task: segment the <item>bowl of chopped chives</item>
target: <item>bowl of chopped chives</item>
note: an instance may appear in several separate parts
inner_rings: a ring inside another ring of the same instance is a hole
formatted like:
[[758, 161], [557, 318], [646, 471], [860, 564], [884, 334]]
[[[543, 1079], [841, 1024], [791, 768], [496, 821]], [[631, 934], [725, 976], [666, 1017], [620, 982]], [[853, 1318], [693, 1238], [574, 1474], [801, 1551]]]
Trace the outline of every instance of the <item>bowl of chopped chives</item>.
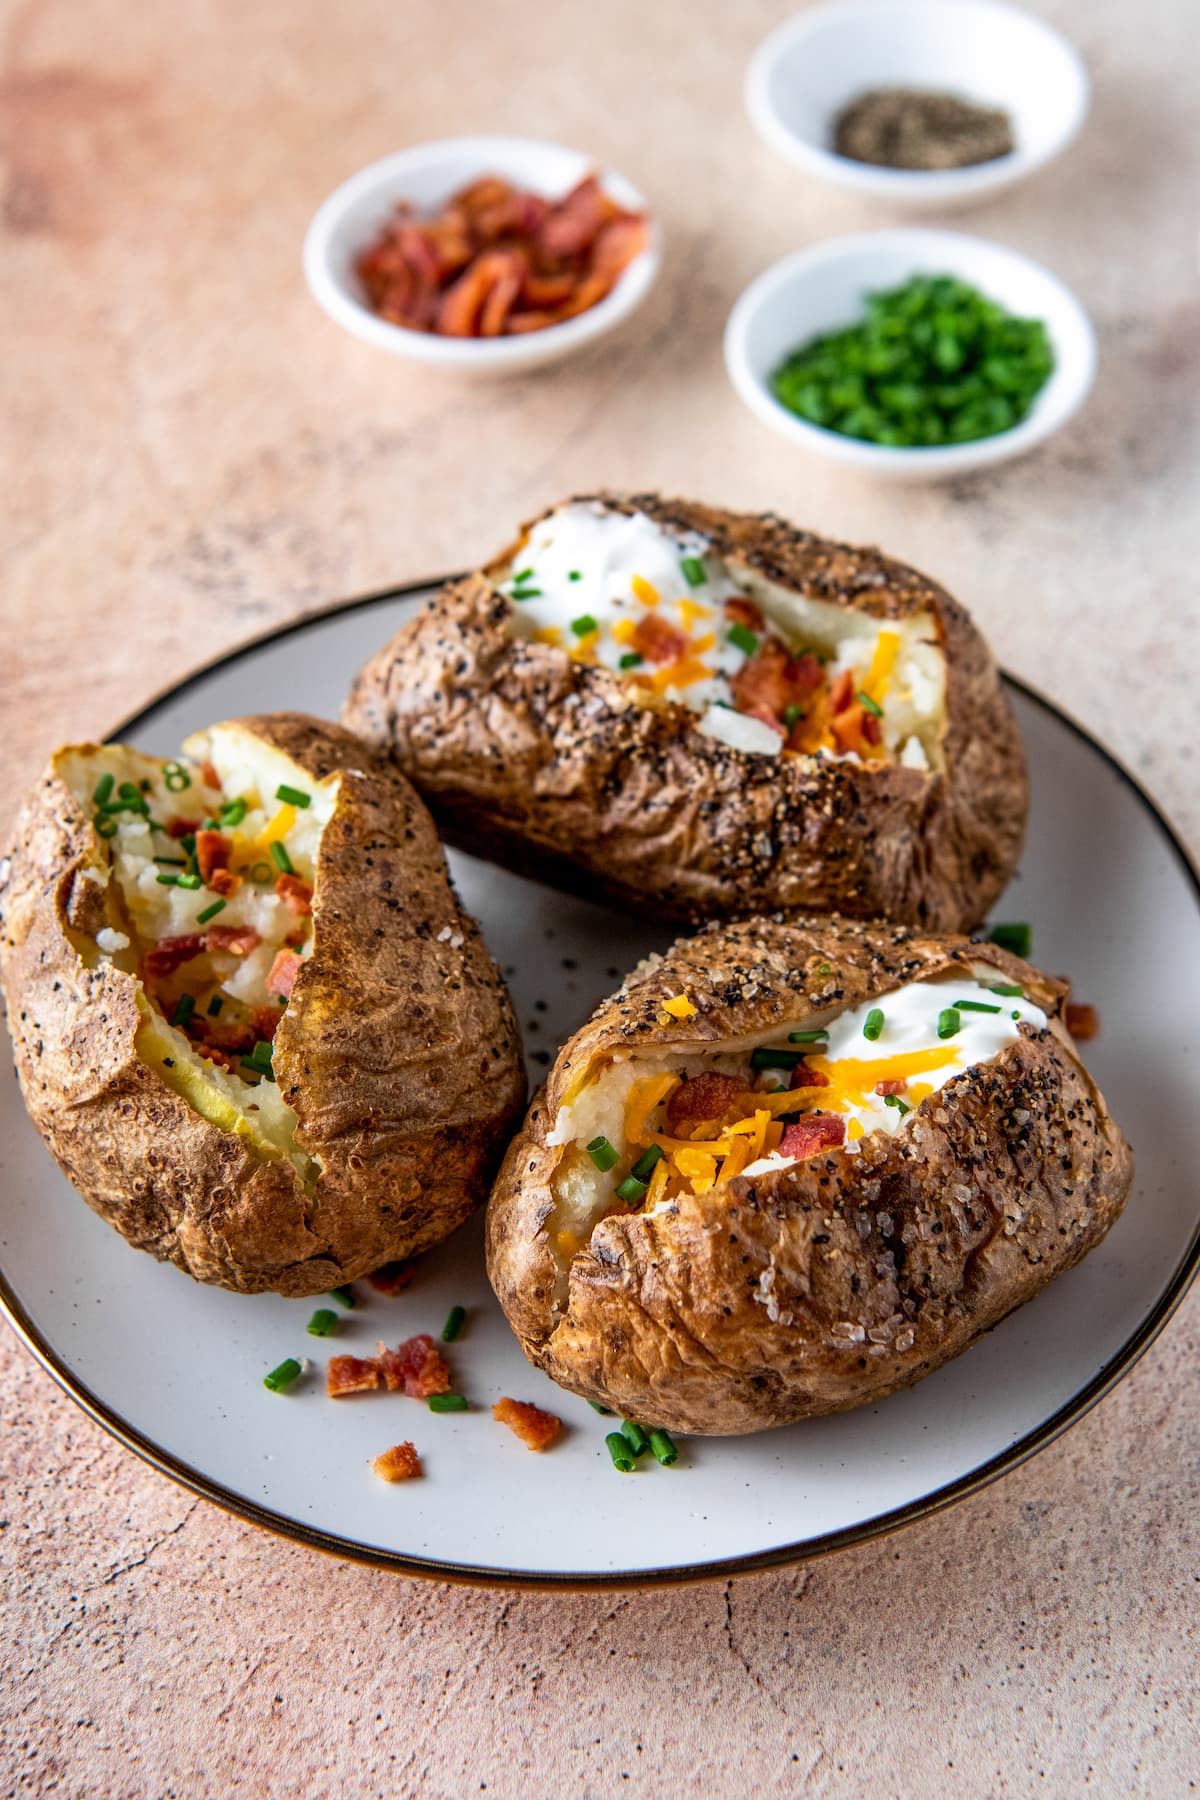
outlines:
[[1086, 401], [1097, 368], [1095, 334], [1085, 311], [1067, 287], [1041, 265], [995, 242], [947, 231], [902, 227], [841, 238], [796, 253], [763, 272], [737, 300], [725, 329], [725, 360], [731, 383], [749, 410], [780, 435], [811, 452], [886, 477], [906, 479], [949, 477], [1026, 453], [1060, 429]]

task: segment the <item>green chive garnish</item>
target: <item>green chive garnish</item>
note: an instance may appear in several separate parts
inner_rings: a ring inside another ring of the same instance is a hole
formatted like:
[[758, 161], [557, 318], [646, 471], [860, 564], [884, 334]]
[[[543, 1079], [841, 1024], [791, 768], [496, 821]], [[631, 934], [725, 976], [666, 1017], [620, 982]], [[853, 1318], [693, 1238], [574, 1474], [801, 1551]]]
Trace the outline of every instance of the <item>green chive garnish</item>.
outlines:
[[97, 783], [92, 796], [94, 803], [97, 807], [103, 806], [108, 800], [113, 790], [115, 778], [111, 772], [104, 772]]
[[576, 636], [581, 638], [597, 631], [598, 627], [596, 619], [590, 614], [586, 613], [571, 621], [571, 629]]
[[989, 941], [1023, 958], [1028, 958], [1032, 947], [1032, 933], [1030, 924], [1023, 923], [1002, 923], [994, 926], [989, 935]]
[[961, 1026], [961, 1019], [957, 1010], [953, 1007], [944, 1009], [939, 1013], [937, 1023], [937, 1036], [941, 1041], [956, 1035]]
[[753, 1069], [761, 1071], [773, 1068], [794, 1068], [803, 1060], [805, 1052], [799, 1048], [794, 1050], [781, 1046], [756, 1048], [751, 1053], [750, 1062]]
[[805, 716], [804, 708], [797, 703], [791, 703], [785, 709], [783, 715], [783, 722], [786, 728], [790, 731], [799, 720]]
[[213, 1017], [218, 1016], [223, 1006], [223, 997], [219, 995], [214, 995], [210, 1000], [207, 1009], [208, 1016]]
[[174, 867], [186, 869], [188, 865], [186, 858], [178, 858], [166, 856], [155, 856], [153, 859], [154, 862], [165, 867]]
[[326, 1337], [330, 1335], [336, 1330], [338, 1323], [338, 1315], [332, 1310], [325, 1307], [314, 1312], [309, 1321], [306, 1328], [308, 1334], [319, 1337]]
[[157, 884], [164, 885], [178, 886], [182, 879], [179, 875], [170, 873], [161, 873], [156, 876]]
[[900, 1110], [901, 1117], [908, 1113], [912, 1108], [897, 1095], [889, 1094], [883, 1097], [885, 1106]]
[[827, 962], [821, 962], [817, 967], [816, 974], [823, 976], [828, 976], [832, 974], [832, 966]]
[[582, 579], [582, 572], [578, 570], [573, 570], [568, 572], [568, 579], [573, 582], [578, 581]]
[[287, 1358], [263, 1378], [263, 1386], [273, 1392], [283, 1391], [294, 1383], [302, 1372], [301, 1365], [295, 1358]]
[[347, 1309], [354, 1309], [357, 1303], [351, 1287], [347, 1284], [329, 1291], [328, 1297]]
[[512, 584], [518, 586], [523, 584], [533, 579], [534, 572], [532, 568], [528, 568], [514, 574], [511, 578]]
[[616, 1188], [616, 1194], [627, 1206], [632, 1207], [640, 1203], [644, 1198], [649, 1184], [631, 1175], [621, 1182]]
[[273, 879], [274, 872], [267, 861], [260, 861], [252, 865], [248, 871], [249, 879], [259, 885], [264, 885]]
[[859, 691], [856, 696], [858, 701], [866, 711], [877, 718], [881, 718], [883, 714], [883, 709], [873, 698], [864, 691]]
[[93, 827], [97, 834], [106, 839], [114, 837], [118, 829], [118, 820], [114, 817], [97, 813], [92, 820]]
[[277, 788], [275, 798], [284, 803], [299, 808], [308, 808], [311, 804], [312, 795], [287, 784], [280, 784]]
[[449, 1343], [456, 1341], [459, 1337], [466, 1319], [466, 1309], [461, 1305], [456, 1305], [451, 1308], [442, 1330], [441, 1336], [442, 1342]]
[[220, 825], [227, 827], [235, 827], [243, 821], [248, 810], [246, 801], [242, 798], [238, 798], [224, 804], [220, 810]]
[[652, 1145], [642, 1154], [634, 1164], [631, 1173], [634, 1179], [647, 1183], [658, 1162], [662, 1160], [664, 1153], [660, 1146]]
[[619, 1431], [606, 1435], [605, 1442], [614, 1466], [621, 1473], [633, 1472], [635, 1468], [635, 1459], [625, 1438]]
[[671, 1466], [678, 1461], [678, 1451], [669, 1433], [662, 1429], [652, 1429], [649, 1435], [650, 1448], [657, 1461], [663, 1466]]
[[639, 1459], [649, 1448], [649, 1439], [647, 1434], [641, 1426], [632, 1420], [622, 1420], [620, 1429], [627, 1442], [634, 1457]]
[[270, 851], [272, 858], [280, 871], [287, 874], [294, 874], [295, 870], [288, 853], [282, 842], [277, 841], [270, 844]]
[[988, 990], [1003, 997], [1024, 997], [1024, 990], [1019, 984], [992, 983], [987, 985]]
[[177, 877], [177, 885], [190, 891], [198, 890], [202, 884], [198, 873], [189, 872]]
[[790, 1032], [788, 1036], [790, 1043], [818, 1043], [828, 1040], [828, 1029], [820, 1028], [809, 1030]]
[[748, 658], [754, 654], [758, 646], [758, 639], [755, 633], [742, 623], [737, 623], [730, 628], [727, 634], [727, 640], [741, 650]]
[[613, 1416], [613, 1410], [593, 1400], [589, 1399], [587, 1403], [596, 1412], [601, 1415], [608, 1416]]
[[219, 898], [201, 911], [197, 916], [197, 923], [202, 925], [207, 923], [225, 909], [227, 902], [223, 898]]
[[180, 998], [169, 1021], [172, 1027], [181, 1027], [185, 1025], [195, 1011], [196, 1000], [191, 994], [183, 993]]
[[953, 1003], [955, 1008], [960, 1011], [964, 1010], [989, 1014], [999, 1014], [1003, 1009], [998, 1006], [967, 1000], [960, 1000]]
[[510, 598], [515, 601], [520, 602], [535, 598], [542, 597], [543, 589], [531, 587], [517, 591], [511, 591]]
[[620, 669], [627, 670], [641, 666], [644, 660], [641, 654], [634, 652], [625, 652], [619, 658]]
[[682, 558], [681, 565], [682, 572], [689, 586], [695, 587], [705, 584], [707, 577], [704, 565], [701, 559], [694, 557]]
[[881, 1008], [876, 1007], [869, 1010], [863, 1026], [863, 1036], [870, 1041], [877, 1041], [881, 1036], [885, 1022], [885, 1016]]
[[594, 1165], [603, 1172], [612, 1168], [619, 1160], [619, 1153], [605, 1136], [601, 1135], [593, 1139], [587, 1146], [587, 1152]]
[[165, 784], [170, 792], [182, 792], [191, 786], [191, 778], [178, 762], [169, 762], [164, 766], [163, 775]]
[[429, 1410], [434, 1413], [465, 1412], [468, 1408], [468, 1402], [464, 1395], [455, 1393], [431, 1394], [428, 1399]]

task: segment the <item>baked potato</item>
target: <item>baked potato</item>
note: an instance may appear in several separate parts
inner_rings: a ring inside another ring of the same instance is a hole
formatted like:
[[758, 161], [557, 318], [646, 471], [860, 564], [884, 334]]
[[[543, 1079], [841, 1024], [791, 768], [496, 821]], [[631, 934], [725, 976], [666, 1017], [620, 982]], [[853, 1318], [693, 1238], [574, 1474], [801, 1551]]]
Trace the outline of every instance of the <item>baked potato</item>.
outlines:
[[988, 648], [962, 607], [927, 577], [878, 553], [824, 540], [769, 515], [749, 515], [648, 495], [625, 500], [602, 495], [570, 501], [541, 516], [494, 564], [440, 592], [359, 674], [343, 716], [350, 729], [391, 753], [425, 798], [448, 840], [528, 874], [659, 917], [691, 923], [759, 912], [825, 910], [954, 930], [977, 925], [1008, 878], [1022, 842], [1028, 786], [1019, 734]]
[[490, 1279], [528, 1358], [564, 1387], [646, 1424], [706, 1435], [741, 1433], [859, 1406], [913, 1383], [957, 1354], [1096, 1245], [1119, 1215], [1132, 1183], [1132, 1156], [1064, 1027], [1066, 986], [991, 944], [860, 922], [758, 920], [711, 927], [643, 965], [565, 1046], [509, 1150], [488, 1206], [487, 1250]]
[[425, 808], [398, 771], [337, 728], [298, 714], [282, 713], [220, 724], [189, 739], [179, 760], [165, 761], [116, 744], [60, 748], [25, 802], [0, 869], [0, 969], [24, 1102], [54, 1157], [89, 1204], [133, 1244], [205, 1281], [244, 1292], [317, 1293], [441, 1241], [483, 1198], [526, 1095], [517, 1030], [503, 981], [449, 884], [443, 852]]

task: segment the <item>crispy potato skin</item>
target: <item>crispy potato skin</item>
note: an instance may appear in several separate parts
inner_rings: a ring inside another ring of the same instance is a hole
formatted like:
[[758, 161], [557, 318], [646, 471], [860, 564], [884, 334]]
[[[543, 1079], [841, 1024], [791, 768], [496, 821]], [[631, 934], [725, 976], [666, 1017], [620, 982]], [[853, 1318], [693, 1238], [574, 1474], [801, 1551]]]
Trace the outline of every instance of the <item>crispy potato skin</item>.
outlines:
[[96, 846], [90, 819], [51, 765], [24, 802], [0, 875], [0, 965], [19, 1078], [29, 1113], [60, 1166], [91, 1206], [132, 1243], [206, 1281], [244, 1292], [316, 1293], [440, 1242], [480, 1202], [525, 1098], [525, 1082], [516, 1024], [501, 977], [449, 884], [442, 850], [427, 811], [402, 776], [339, 728], [286, 712], [238, 722], [294, 759], [315, 781], [341, 770], [338, 805], [321, 838], [313, 902], [313, 943], [275, 1037], [275, 1078], [298, 1118], [297, 1142], [323, 1165], [311, 1193], [289, 1160], [266, 1160], [242, 1138], [207, 1121], [138, 1057], [136, 980], [109, 965], [87, 969], [69, 933], [89, 935], [105, 922], [101, 890], [80, 872]]
[[389, 751], [421, 791], [448, 840], [525, 873], [662, 918], [689, 922], [761, 912], [825, 910], [959, 931], [979, 923], [1009, 877], [1020, 847], [1029, 797], [1023, 749], [989, 649], [963, 608], [927, 577], [878, 553], [824, 540], [767, 515], [740, 514], [645, 494], [620, 500], [586, 495], [710, 537], [716, 551], [807, 597], [886, 621], [932, 612], [947, 662], [945, 771], [933, 772], [790, 755], [780, 758], [743, 753], [700, 734], [694, 713], [680, 704], [636, 705], [613, 673], [573, 662], [561, 648], [513, 638], [504, 628], [511, 608], [485, 571], [443, 589], [359, 674], [344, 712], [346, 725]]
[[[1131, 1187], [1133, 1155], [1059, 1022], [1067, 987], [990, 945], [837, 921], [748, 922], [705, 931], [632, 976], [565, 1047], [506, 1157], [488, 1209], [488, 1264], [491, 1281], [528, 1358], [563, 1386], [647, 1423], [700, 1434], [738, 1434], [855, 1407], [912, 1384], [954, 1356], [1096, 1246], [1120, 1213]], [[811, 1007], [854, 1006], [906, 983], [982, 961], [1022, 984], [1052, 1021], [926, 1098], [896, 1136], [868, 1135], [857, 1154], [831, 1151], [768, 1177], [735, 1180], [652, 1217], [635, 1214], [605, 1217], [571, 1263], [567, 1305], [555, 1311], [556, 1264], [544, 1229], [553, 1205], [552, 1178], [562, 1152], [545, 1141], [576, 1071], [617, 1048], [709, 1044], [782, 1024]], [[683, 990], [699, 1007], [683, 1025], [661, 1013], [662, 1001]]]

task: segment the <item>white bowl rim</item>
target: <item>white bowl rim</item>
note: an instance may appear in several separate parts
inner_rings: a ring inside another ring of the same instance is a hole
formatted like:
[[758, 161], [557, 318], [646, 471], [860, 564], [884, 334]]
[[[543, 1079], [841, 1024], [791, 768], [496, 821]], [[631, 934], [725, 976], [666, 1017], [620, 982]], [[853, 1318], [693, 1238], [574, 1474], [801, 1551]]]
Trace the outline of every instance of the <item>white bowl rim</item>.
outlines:
[[[753, 125], [769, 146], [792, 164], [822, 178], [896, 201], [919, 197], [930, 202], [984, 194], [1024, 178], [1062, 153], [1079, 134], [1090, 107], [1090, 80], [1085, 63], [1075, 46], [1043, 16], [1004, 0], [823, 0], [817, 5], [784, 19], [759, 43], [746, 68], [743, 87], [744, 104]], [[953, 4], [960, 11], [970, 10], [1017, 19], [1035, 29], [1066, 58], [1074, 77], [1056, 136], [1036, 150], [1021, 148], [987, 162], [950, 170], [905, 170], [860, 163], [799, 137], [781, 118], [770, 98], [770, 77], [779, 59], [836, 13], [844, 19], [883, 12], [928, 11]]]
[[[662, 230], [644, 195], [625, 176], [572, 147], [554, 141], [503, 134], [472, 134], [421, 141], [393, 152], [358, 169], [328, 194], [314, 213], [304, 237], [302, 261], [309, 292], [330, 318], [364, 341], [411, 359], [460, 368], [510, 368], [563, 355], [615, 327], [642, 302], [658, 275], [662, 251]], [[347, 212], [365, 196], [386, 189], [417, 167], [441, 156], [459, 156], [485, 174], [490, 158], [541, 154], [577, 159], [581, 169], [595, 168], [604, 189], [623, 206], [646, 213], [649, 227], [649, 244], [625, 269], [608, 295], [577, 317], [537, 331], [492, 339], [452, 338], [414, 331], [382, 319], [351, 293], [329, 265], [331, 238]]]
[[[764, 269], [741, 293], [730, 312], [724, 332], [724, 353], [729, 380], [747, 408], [781, 435], [825, 457], [879, 473], [927, 476], [961, 473], [1015, 457], [1045, 441], [1081, 408], [1093, 387], [1098, 358], [1095, 330], [1087, 313], [1071, 289], [1043, 264], [995, 240], [936, 227], [901, 226], [850, 234], [798, 250]], [[751, 320], [763, 302], [798, 274], [898, 240], [942, 257], [950, 274], [963, 270], [953, 260], [956, 250], [983, 251], [1007, 259], [1054, 289], [1074, 327], [1077, 366], [1073, 374], [1056, 365], [1025, 419], [1005, 432], [957, 445], [900, 447], [879, 445], [818, 427], [792, 413], [777, 401], [750, 365], [744, 344]]]

